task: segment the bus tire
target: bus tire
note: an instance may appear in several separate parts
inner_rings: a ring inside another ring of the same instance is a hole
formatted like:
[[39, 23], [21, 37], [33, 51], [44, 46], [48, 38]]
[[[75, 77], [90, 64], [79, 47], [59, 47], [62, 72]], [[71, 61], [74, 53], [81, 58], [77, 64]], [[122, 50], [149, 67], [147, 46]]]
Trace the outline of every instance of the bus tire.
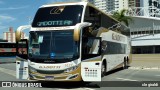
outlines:
[[127, 58], [124, 58], [123, 69], [127, 69], [128, 67], [128, 63], [126, 59]]
[[126, 65], [126, 69], [128, 69], [129, 65], [129, 58], [127, 56]]
[[106, 61], [104, 60], [102, 64], [101, 73], [101, 77], [104, 77], [106, 74]]

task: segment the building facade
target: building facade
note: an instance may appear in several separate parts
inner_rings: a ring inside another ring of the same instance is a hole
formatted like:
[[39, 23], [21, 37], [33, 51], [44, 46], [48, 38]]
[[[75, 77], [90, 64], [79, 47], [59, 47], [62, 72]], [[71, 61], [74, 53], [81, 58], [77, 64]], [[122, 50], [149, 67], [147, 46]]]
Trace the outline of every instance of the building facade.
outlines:
[[[115, 7], [114, 5], [115, 8], [113, 10], [119, 11], [123, 9], [128, 9], [128, 0], [114, 0], [115, 5], [114, 3]], [[111, 1], [113, 0], [109, 0]], [[108, 11], [109, 11], [109, 10], [108, 9]]]
[[132, 8], [135, 7], [140, 7], [140, 1], [142, 0], [128, 0], [128, 7]]
[[[156, 54], [160, 53], [160, 21], [160, 4], [160, 0], [130, 0], [130, 1], [134, 1], [134, 6], [132, 2], [132, 6], [131, 4], [129, 5], [134, 7], [132, 7], [134, 12], [135, 13], [132, 17], [134, 21], [134, 23], [130, 23], [132, 46], [132, 53], [135, 54]], [[136, 6], [136, 1], [138, 2], [140, 1], [140, 7]]]
[[105, 0], [89, 0], [89, 2], [90, 2], [96, 6], [96, 7], [105, 12], [107, 11], [107, 1]]
[[140, 14], [146, 16], [150, 16], [154, 17], [159, 16], [160, 18], [160, 0], [81, 0], [83, 1], [87, 1], [93, 4], [98, 8], [105, 12], [119, 11], [123, 9], [128, 9], [130, 8], [137, 12], [142, 12], [138, 14]]
[[98, 8], [105, 12], [115, 11], [119, 11], [123, 9], [128, 9], [128, 0], [81, 0], [83, 1], [87, 1], [93, 4]]
[[129, 26], [131, 31], [130, 35], [131, 33], [132, 47], [132, 53], [135, 54], [151, 54], [160, 53], [160, 18], [154, 17], [132, 17], [132, 18], [134, 21], [134, 23], [130, 23]]
[[141, 16], [146, 16], [151, 17], [149, 16], [154, 17], [160, 17], [160, 0], [136, 0], [139, 1], [140, 6], [135, 6], [135, 8], [139, 7], [137, 8], [142, 9], [140, 10], [144, 12], [140, 13], [143, 15]]
[[[9, 42], [16, 42], [15, 37], [15, 33], [12, 27], [10, 27], [8, 32], [3, 32], [3, 39], [8, 41]], [[21, 36], [23, 40], [25, 37], [25, 35], [23, 31], [22, 33], [22, 36]]]

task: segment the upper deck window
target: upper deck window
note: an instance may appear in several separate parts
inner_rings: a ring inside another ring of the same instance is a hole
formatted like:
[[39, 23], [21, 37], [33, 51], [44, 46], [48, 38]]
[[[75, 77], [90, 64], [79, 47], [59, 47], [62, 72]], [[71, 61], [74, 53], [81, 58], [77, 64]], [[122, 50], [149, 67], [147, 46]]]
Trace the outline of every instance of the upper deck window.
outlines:
[[68, 6], [62, 6], [46, 7], [40, 8], [37, 12], [33, 21], [32, 26], [33, 27], [52, 27], [67, 26], [71, 26], [76, 25], [76, 24], [81, 22], [82, 12], [83, 10], [83, 6], [81, 5], [72, 5]]

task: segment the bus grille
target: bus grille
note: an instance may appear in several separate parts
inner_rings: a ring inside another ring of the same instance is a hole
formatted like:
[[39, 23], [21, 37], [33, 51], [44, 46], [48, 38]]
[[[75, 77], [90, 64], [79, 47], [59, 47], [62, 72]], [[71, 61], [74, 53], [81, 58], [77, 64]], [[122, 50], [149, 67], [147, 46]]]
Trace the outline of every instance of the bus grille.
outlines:
[[64, 73], [64, 70], [53, 71], [49, 71], [37, 70], [38, 73], [43, 74], [59, 74]]

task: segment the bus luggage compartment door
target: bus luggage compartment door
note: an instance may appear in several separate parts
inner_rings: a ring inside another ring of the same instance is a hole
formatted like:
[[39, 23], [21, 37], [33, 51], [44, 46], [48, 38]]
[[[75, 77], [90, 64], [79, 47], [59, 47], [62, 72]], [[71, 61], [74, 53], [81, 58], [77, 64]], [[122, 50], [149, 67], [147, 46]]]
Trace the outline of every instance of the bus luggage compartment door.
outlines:
[[28, 61], [16, 61], [16, 75], [17, 73], [16, 78], [19, 79], [28, 79]]
[[82, 62], [81, 65], [81, 74], [83, 81], [91, 81], [92, 82], [97, 81], [101, 81], [101, 61], [98, 61], [94, 62]]

